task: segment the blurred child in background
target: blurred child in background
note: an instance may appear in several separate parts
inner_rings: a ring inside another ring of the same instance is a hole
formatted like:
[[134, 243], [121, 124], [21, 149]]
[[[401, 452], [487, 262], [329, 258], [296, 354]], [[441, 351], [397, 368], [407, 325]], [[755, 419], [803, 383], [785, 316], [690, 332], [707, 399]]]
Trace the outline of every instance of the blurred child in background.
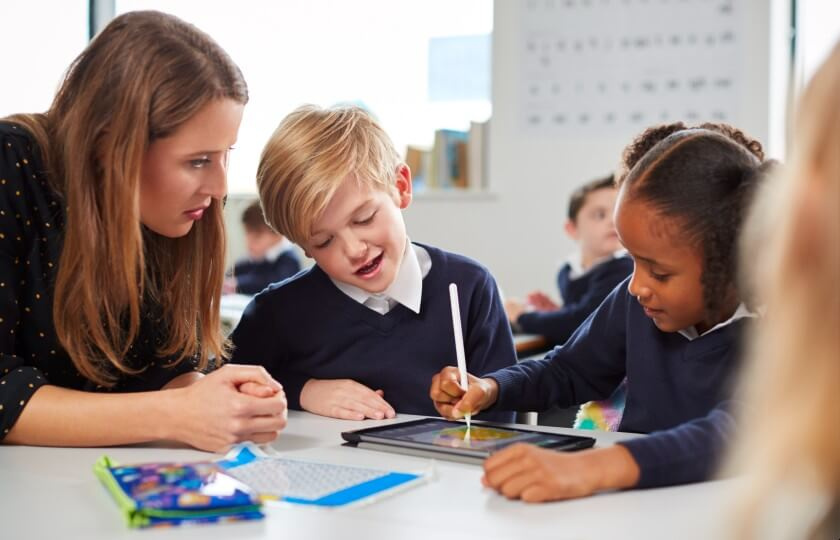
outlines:
[[632, 272], [633, 264], [631, 259], [624, 254], [613, 224], [613, 213], [617, 191], [612, 174], [591, 181], [577, 189], [570, 198], [565, 229], [566, 234], [577, 242], [579, 249], [560, 269], [556, 278], [562, 305], [558, 305], [544, 293], [537, 291], [530, 293], [525, 302], [509, 298], [505, 303], [506, 312], [515, 329], [525, 333], [538, 334], [545, 337], [551, 345], [559, 345], [565, 342], [572, 333], [595, 309], [612, 290]]
[[259, 201], [253, 201], [242, 214], [242, 223], [245, 230], [246, 247], [249, 255], [237, 262], [231, 275], [226, 278], [224, 292], [229, 294], [234, 292], [251, 295], [256, 294], [272, 283], [281, 281], [296, 274], [301, 268], [301, 263], [290, 241], [270, 228], [265, 221]]

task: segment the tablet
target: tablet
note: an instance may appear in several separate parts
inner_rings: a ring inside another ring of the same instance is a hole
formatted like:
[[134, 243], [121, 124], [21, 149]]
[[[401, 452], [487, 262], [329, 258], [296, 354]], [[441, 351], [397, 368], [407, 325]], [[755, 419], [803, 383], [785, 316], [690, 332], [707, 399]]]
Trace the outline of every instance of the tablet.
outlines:
[[513, 444], [522, 442], [560, 451], [573, 451], [592, 447], [595, 442], [594, 438], [536, 431], [518, 427], [481, 422], [473, 422], [467, 438], [467, 427], [465, 423], [431, 418], [423, 419], [342, 433], [342, 438], [358, 447], [474, 463], [482, 461], [493, 453]]

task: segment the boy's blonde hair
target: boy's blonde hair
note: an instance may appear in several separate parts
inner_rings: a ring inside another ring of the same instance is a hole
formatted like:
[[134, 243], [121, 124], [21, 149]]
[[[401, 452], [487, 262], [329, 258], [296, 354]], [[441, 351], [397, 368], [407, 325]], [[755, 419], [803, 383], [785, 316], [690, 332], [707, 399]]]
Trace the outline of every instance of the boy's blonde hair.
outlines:
[[835, 428], [840, 407], [840, 288], [837, 284], [840, 268], [840, 122], [837, 96], [840, 91], [840, 43], [806, 88], [796, 117], [792, 157], [784, 174], [768, 187], [750, 222], [743, 258], [753, 261], [752, 280], [768, 311], [752, 339], [749, 361], [740, 385], [745, 398], [741, 413], [741, 435], [729, 460], [729, 472], [746, 472], [747, 480], [738, 498], [739, 538], [762, 538], [776, 497], [791, 487], [827, 494], [834, 510], [806, 536], [820, 538], [840, 519], [840, 436]]
[[356, 106], [339, 106], [325, 109], [314, 105], [305, 105], [298, 108], [283, 119], [263, 150], [257, 173], [257, 185], [266, 221], [270, 226], [296, 243], [303, 244], [310, 238], [312, 224], [323, 212], [337, 189], [350, 174], [358, 182], [379, 190], [394, 190], [398, 167], [404, 163], [386, 133], [368, 112]]

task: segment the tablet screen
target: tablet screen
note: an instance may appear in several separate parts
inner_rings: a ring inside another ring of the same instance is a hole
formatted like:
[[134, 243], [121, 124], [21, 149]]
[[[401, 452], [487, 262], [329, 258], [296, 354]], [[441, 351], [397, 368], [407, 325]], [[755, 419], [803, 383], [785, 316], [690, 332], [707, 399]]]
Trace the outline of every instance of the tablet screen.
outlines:
[[464, 423], [433, 419], [430, 419], [359, 431], [360, 440], [391, 441], [396, 444], [403, 443], [469, 451], [487, 455], [511, 444], [523, 442], [545, 447], [558, 447], [575, 444], [588, 439], [564, 435], [514, 429], [504, 427], [480, 424], [473, 424], [469, 431]]

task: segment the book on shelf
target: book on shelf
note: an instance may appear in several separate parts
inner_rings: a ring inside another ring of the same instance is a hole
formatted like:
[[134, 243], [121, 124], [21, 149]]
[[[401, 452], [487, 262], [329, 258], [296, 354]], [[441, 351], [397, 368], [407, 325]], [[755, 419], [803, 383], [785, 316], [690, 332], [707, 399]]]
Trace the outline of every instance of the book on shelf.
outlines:
[[429, 186], [429, 175], [431, 168], [431, 149], [425, 147], [413, 145], [407, 145], [406, 150], [405, 161], [411, 172], [414, 188], [421, 191]]
[[473, 190], [487, 190], [489, 187], [488, 183], [487, 170], [489, 131], [489, 120], [482, 122], [471, 122], [470, 126], [466, 152], [467, 171], [466, 188]]
[[[435, 139], [432, 154], [432, 181], [427, 184], [430, 188], [448, 189], [455, 187], [461, 187], [459, 183], [462, 175], [466, 183], [466, 169], [465, 152], [458, 150], [459, 145], [465, 145], [470, 134], [465, 131], [446, 129], [440, 129], [435, 132]], [[460, 160], [458, 155], [462, 156]]]
[[440, 129], [436, 131], [432, 148], [410, 145], [406, 147], [405, 160], [412, 173], [415, 187], [418, 191], [427, 190], [444, 190], [453, 189], [475, 191], [488, 190], [487, 173], [487, 162], [489, 131], [489, 120], [482, 122], [471, 122], [469, 130], [465, 131], [449, 129]]

